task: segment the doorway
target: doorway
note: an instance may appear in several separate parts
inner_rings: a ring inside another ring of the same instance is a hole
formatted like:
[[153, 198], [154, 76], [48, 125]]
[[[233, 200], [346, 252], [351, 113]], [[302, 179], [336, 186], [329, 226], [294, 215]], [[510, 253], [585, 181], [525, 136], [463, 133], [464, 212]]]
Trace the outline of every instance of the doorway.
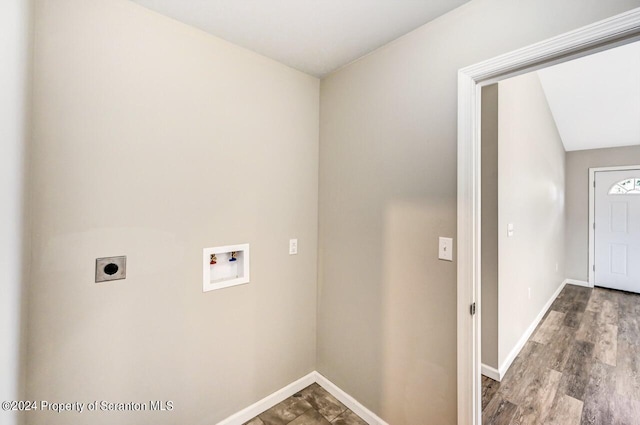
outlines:
[[481, 208], [480, 177], [480, 92], [482, 87], [507, 78], [632, 42], [640, 38], [640, 8], [563, 35], [464, 69], [459, 72], [458, 165], [458, 304], [457, 312], [458, 324], [458, 424], [463, 425], [478, 425], [482, 424], [481, 407], [480, 350], [480, 293], [481, 256], [480, 213]]
[[590, 170], [591, 180], [590, 213], [593, 225], [590, 231], [590, 252], [591, 256], [590, 267], [590, 281], [596, 286], [636, 293], [640, 293], [640, 262], [636, 260], [640, 257], [640, 166], [597, 168]]

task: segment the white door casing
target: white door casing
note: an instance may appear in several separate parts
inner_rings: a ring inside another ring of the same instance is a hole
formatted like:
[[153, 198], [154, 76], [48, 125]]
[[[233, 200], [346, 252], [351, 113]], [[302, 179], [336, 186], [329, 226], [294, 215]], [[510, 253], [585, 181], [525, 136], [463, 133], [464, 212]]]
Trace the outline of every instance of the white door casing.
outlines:
[[594, 203], [595, 207], [594, 236], [594, 248], [595, 260], [594, 281], [595, 285], [608, 288], [640, 293], [640, 169], [634, 170], [600, 171], [595, 172]]
[[[544, 67], [631, 42], [640, 39], [640, 7], [624, 13], [550, 39], [468, 67], [460, 70], [458, 76], [458, 246], [457, 302], [458, 425], [478, 425], [482, 424], [480, 364], [480, 317], [482, 307], [480, 303], [480, 242], [480, 201], [480, 92], [482, 86]], [[471, 309], [475, 314], [470, 314], [469, 306], [477, 303], [477, 309]]]

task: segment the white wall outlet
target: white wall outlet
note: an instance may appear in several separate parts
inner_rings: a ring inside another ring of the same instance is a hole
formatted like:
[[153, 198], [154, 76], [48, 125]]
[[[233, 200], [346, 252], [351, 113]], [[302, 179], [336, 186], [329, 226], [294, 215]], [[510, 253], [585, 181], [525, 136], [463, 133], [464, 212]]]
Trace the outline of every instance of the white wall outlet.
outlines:
[[514, 225], [513, 223], [509, 223], [507, 227], [507, 235], [508, 237], [512, 237], [514, 234]]
[[449, 261], [453, 261], [453, 238], [439, 237], [439, 259]]
[[555, 271], [558, 272], [559, 270], [559, 263], [556, 263], [555, 266]]
[[298, 252], [298, 240], [296, 239], [290, 239], [289, 242], [289, 254], [292, 255], [296, 255]]

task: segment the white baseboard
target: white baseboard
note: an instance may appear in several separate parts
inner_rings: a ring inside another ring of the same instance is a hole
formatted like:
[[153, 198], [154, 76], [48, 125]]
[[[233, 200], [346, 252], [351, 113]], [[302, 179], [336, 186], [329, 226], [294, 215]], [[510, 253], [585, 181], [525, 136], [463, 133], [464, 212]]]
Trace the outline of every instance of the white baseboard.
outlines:
[[[316, 382], [331, 394], [370, 425], [389, 425], [385, 421], [337, 386], [317, 371], [313, 371], [294, 382], [221, 421], [216, 425], [241, 425], [310, 385]], [[500, 381], [535, 330], [547, 311], [560, 293], [566, 284], [591, 287], [588, 282], [570, 279], [566, 279], [555, 292], [526, 331], [498, 370], [485, 364], [481, 364], [481, 373], [489, 378]]]
[[219, 422], [217, 425], [241, 425], [298, 392], [316, 382], [316, 372], [314, 371], [292, 383], [262, 399], [246, 408], [238, 412]]
[[522, 336], [516, 345], [511, 351], [499, 369], [499, 373], [500, 377], [504, 377], [509, 368], [526, 343], [529, 339], [544, 316], [567, 283], [567, 280], [564, 280], [555, 292], [543, 307], [537, 316]]
[[565, 279], [565, 284], [569, 284], [577, 286], [581, 286], [591, 288], [593, 288], [593, 285], [586, 281], [577, 280], [573, 279]]
[[314, 372], [316, 375], [317, 383], [361, 418], [370, 425], [388, 425], [387, 423], [348, 394], [334, 384], [318, 372]]
[[539, 314], [526, 331], [500, 367], [499, 370], [484, 364], [481, 365], [481, 374], [499, 382], [504, 376], [511, 365], [526, 343], [531, 336], [542, 319], [552, 304], [567, 284], [591, 288], [594, 287], [589, 282], [572, 279], [565, 279], [560, 286], [544, 306]]
[[334, 384], [318, 372], [314, 371], [307, 375], [240, 411], [217, 423], [217, 425], [241, 425], [310, 385], [314, 383], [318, 383], [327, 391], [370, 425], [388, 425], [387, 423], [348, 394]]
[[482, 365], [481, 363], [481, 374], [496, 381], [500, 382], [502, 378], [502, 376], [499, 371], [497, 369], [487, 365], [483, 363]]

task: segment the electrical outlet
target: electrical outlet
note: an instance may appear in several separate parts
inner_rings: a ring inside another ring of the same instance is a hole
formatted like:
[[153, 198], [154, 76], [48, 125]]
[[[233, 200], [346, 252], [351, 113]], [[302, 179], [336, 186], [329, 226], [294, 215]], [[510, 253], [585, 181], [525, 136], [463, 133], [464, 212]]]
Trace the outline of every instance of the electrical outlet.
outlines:
[[119, 256], [117, 257], [105, 257], [96, 259], [95, 283], [125, 279], [126, 277], [126, 256]]
[[292, 255], [296, 255], [298, 252], [298, 240], [296, 239], [290, 239], [289, 244], [289, 254]]

